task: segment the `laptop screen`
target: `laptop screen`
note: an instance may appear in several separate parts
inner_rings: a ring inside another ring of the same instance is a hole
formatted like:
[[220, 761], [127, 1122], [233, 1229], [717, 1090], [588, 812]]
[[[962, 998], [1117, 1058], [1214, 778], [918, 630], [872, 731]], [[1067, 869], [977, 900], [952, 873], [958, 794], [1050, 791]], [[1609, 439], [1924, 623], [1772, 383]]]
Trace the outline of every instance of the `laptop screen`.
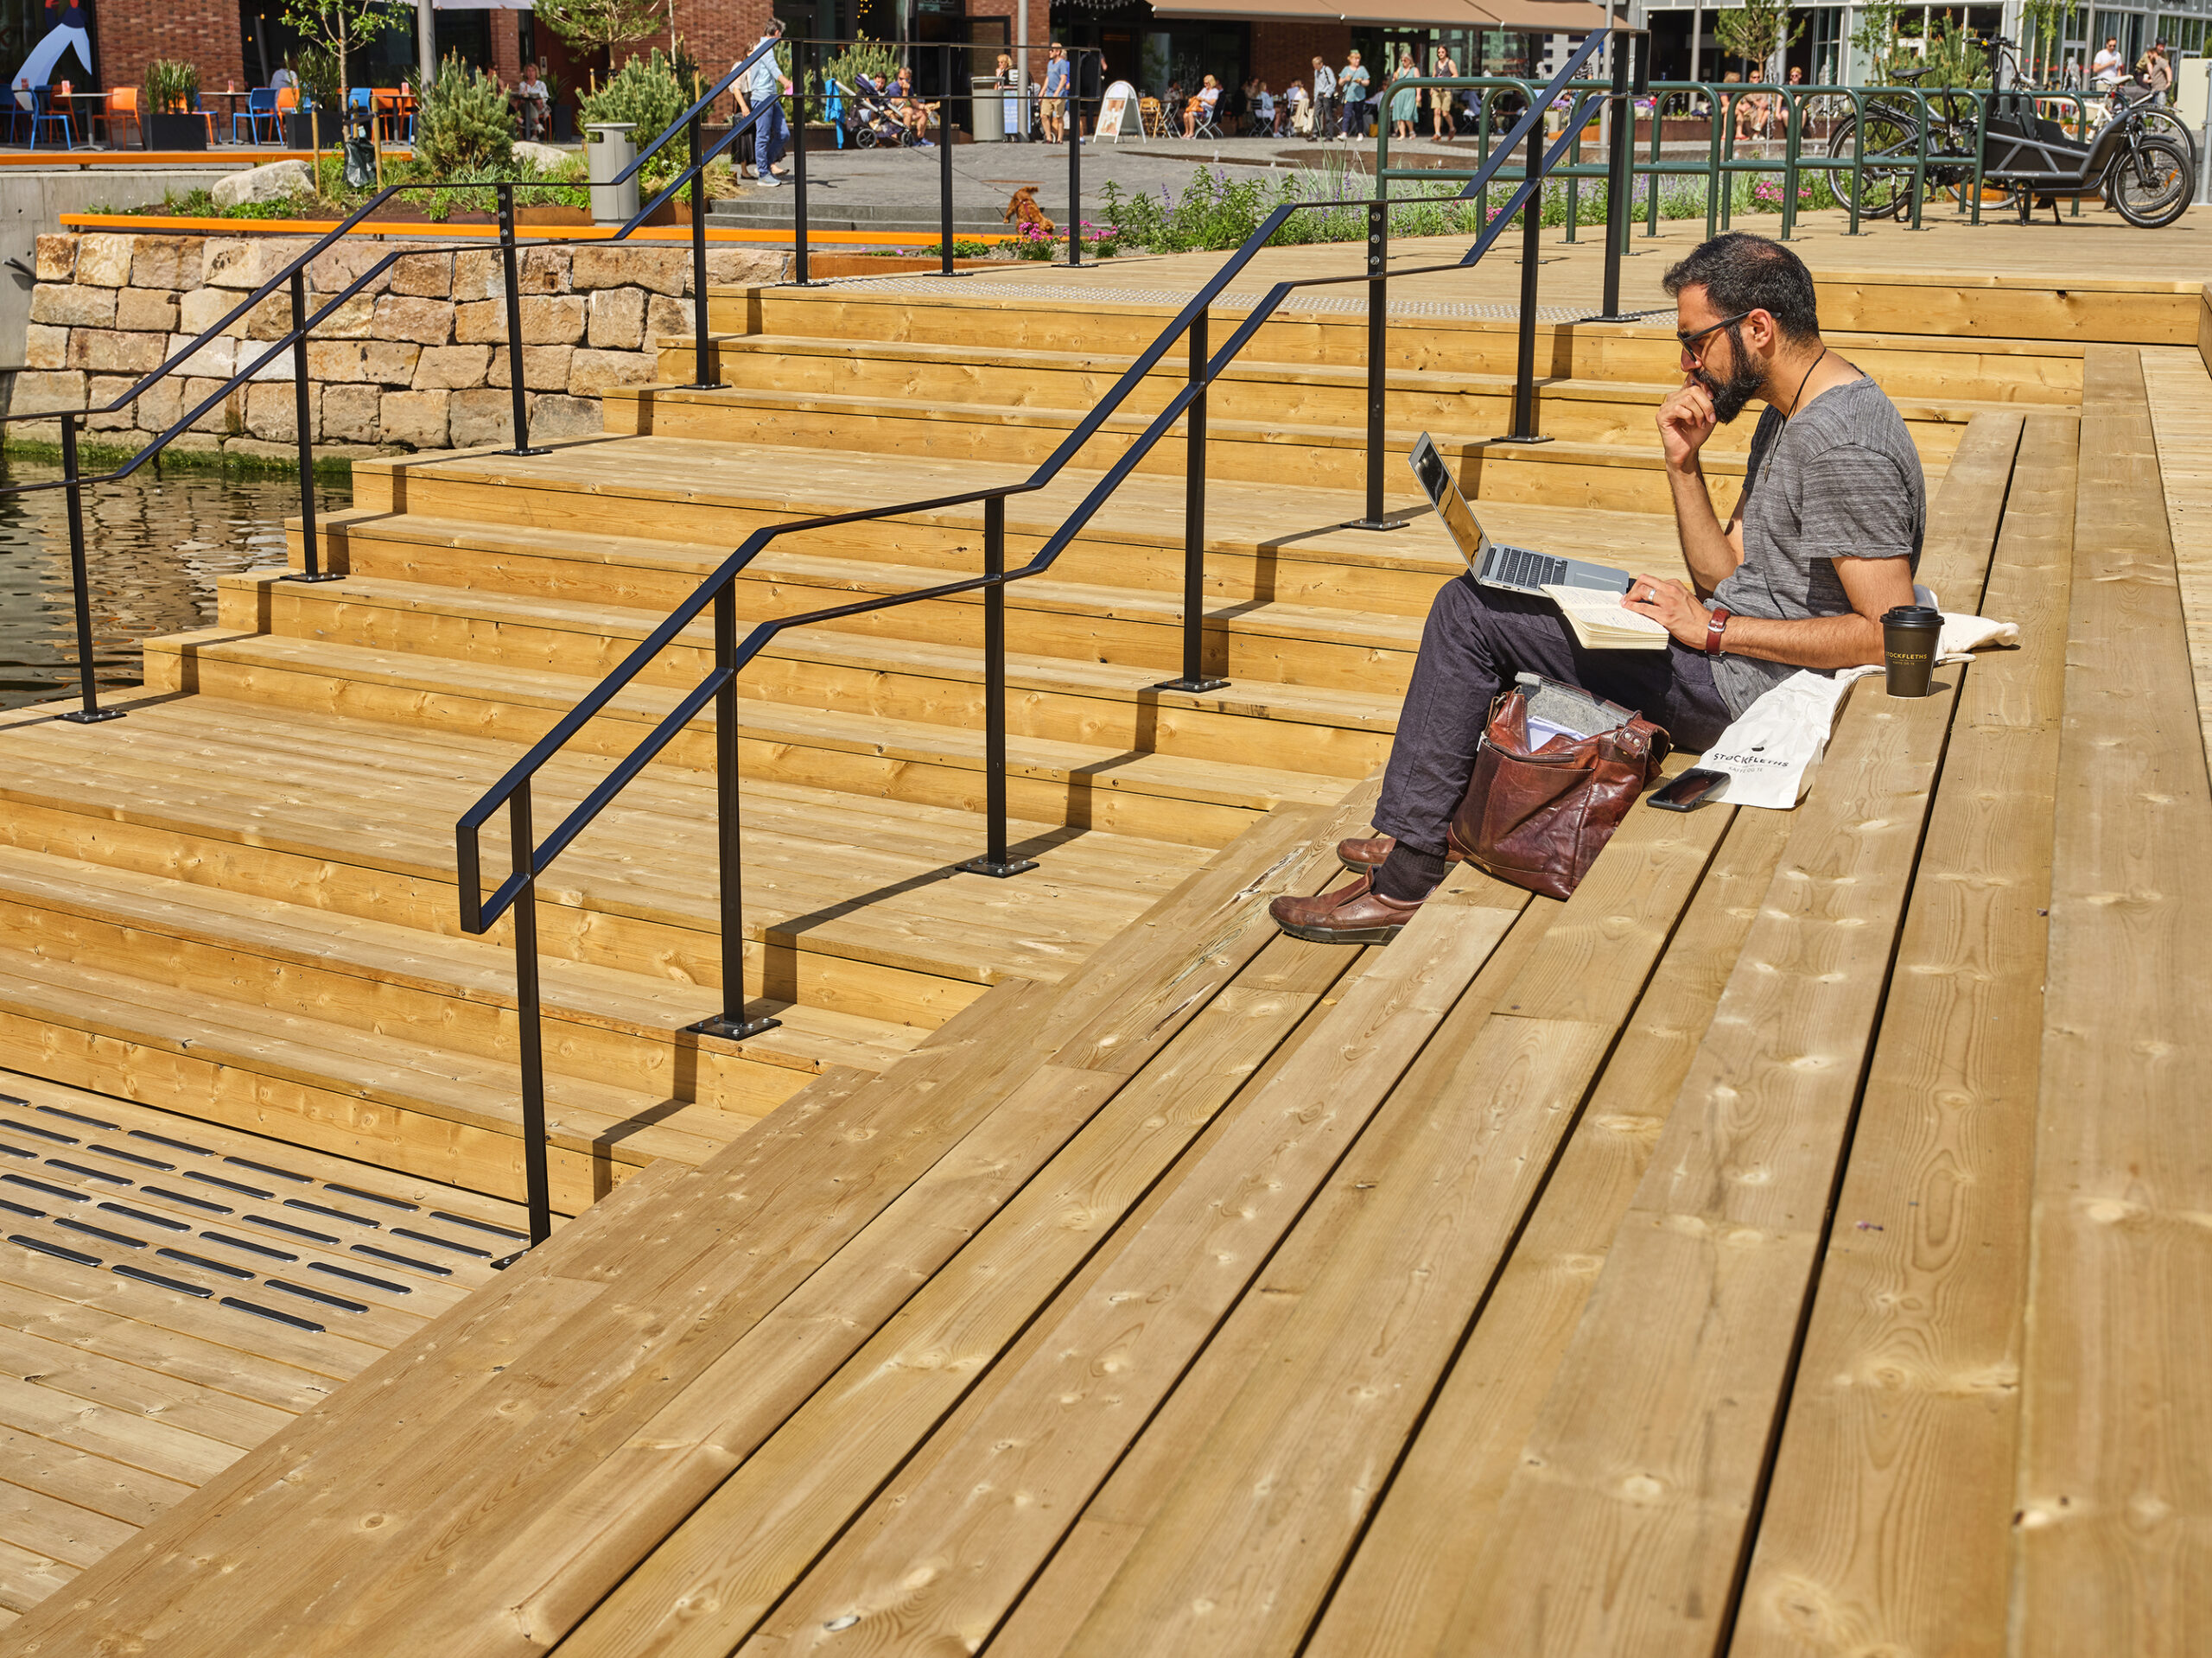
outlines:
[[1446, 461], [1425, 432], [1411, 452], [1410, 461], [1421, 486], [1458, 543], [1471, 569], [1479, 571], [1491, 543], [1459, 489]]

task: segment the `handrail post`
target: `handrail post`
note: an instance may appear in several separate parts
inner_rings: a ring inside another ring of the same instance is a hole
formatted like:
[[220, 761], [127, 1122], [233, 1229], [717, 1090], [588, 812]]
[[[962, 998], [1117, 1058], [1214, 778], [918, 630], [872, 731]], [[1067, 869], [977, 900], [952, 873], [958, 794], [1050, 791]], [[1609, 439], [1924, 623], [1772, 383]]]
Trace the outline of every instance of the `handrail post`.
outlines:
[[322, 571], [320, 560], [319, 537], [314, 488], [308, 358], [306, 334], [307, 311], [304, 270], [296, 269], [290, 277], [291, 319], [295, 336], [292, 350], [296, 400], [296, 433], [303, 550], [303, 570], [287, 573], [281, 580], [316, 582], [342, 579], [338, 573]]
[[1802, 144], [1802, 97], [1793, 98], [1785, 86], [1781, 92], [1785, 109], [1784, 160], [1781, 228], [1777, 240], [1789, 242], [1796, 225], [1799, 175], [1799, 159]]
[[508, 453], [516, 455], [530, 455], [546, 452], [530, 446], [522, 329], [519, 305], [519, 272], [516, 236], [514, 186], [504, 181], [496, 186], [507, 327], [513, 446]]
[[794, 204], [794, 251], [793, 276], [796, 285], [810, 285], [806, 153], [806, 118], [805, 91], [810, 75], [819, 75], [820, 46], [810, 41], [804, 48], [794, 85], [794, 119], [792, 123], [792, 145]]
[[1157, 689], [1193, 693], [1224, 688], [1229, 681], [1207, 675], [1204, 660], [1205, 590], [1206, 397], [1205, 387], [1208, 362], [1208, 314], [1202, 308], [1192, 319], [1188, 329], [1189, 383], [1198, 388], [1186, 412], [1186, 480], [1182, 672], [1178, 678], [1162, 683]]
[[[1005, 584], [995, 581], [983, 589], [985, 694], [987, 850], [983, 857], [965, 861], [956, 867], [963, 871], [1003, 879], [1038, 867], [1035, 860], [1011, 858], [1008, 852], [1006, 771], [1005, 623]], [[985, 502], [984, 572], [990, 577], [1003, 576], [1005, 567], [1005, 498], [995, 494]]]
[[952, 150], [953, 138], [952, 48], [949, 41], [940, 47], [941, 79], [939, 134], [939, 182], [941, 245], [941, 274], [949, 276], [954, 274], [954, 216]]
[[76, 632], [78, 645], [80, 708], [64, 713], [60, 718], [75, 723], [93, 723], [124, 716], [123, 708], [101, 708], [98, 702], [87, 569], [81, 500], [80, 471], [76, 427], [79, 416], [73, 411], [61, 415], [60, 431]]
[[535, 844], [531, 817], [530, 782], [525, 778], [510, 798], [511, 867], [525, 880], [513, 906], [513, 921], [526, 1197], [531, 1248], [545, 1242], [551, 1235], [537, 918], [537, 894], [534, 874]]
[[1068, 139], [1069, 223], [1069, 257], [1071, 269], [1081, 264], [1081, 123], [1079, 90], [1081, 52], [1071, 62], [1063, 106], [1065, 128]]
[[1377, 175], [1377, 199], [1370, 204], [1367, 255], [1368, 291], [1366, 482], [1366, 513], [1347, 527], [1381, 531], [1402, 528], [1408, 520], [1384, 516], [1384, 472], [1386, 443], [1388, 287], [1387, 258], [1387, 183]]
[[1605, 246], [1601, 311], [1596, 321], [1624, 321], [1620, 305], [1621, 264], [1633, 217], [1630, 170], [1634, 116], [1630, 93], [1630, 55], [1639, 42], [1633, 37], [1624, 41], [1617, 36], [1613, 48], [1611, 86]]
[[1535, 380], [1535, 335], [1540, 257], [1542, 165], [1542, 125], [1540, 120], [1530, 126], [1526, 140], [1526, 178], [1530, 189], [1523, 210], [1523, 239], [1516, 374], [1513, 400], [1512, 430], [1501, 441], [1535, 443], [1550, 441], [1536, 431]]
[[745, 1016], [744, 936], [742, 909], [740, 750], [737, 685], [735, 588], [728, 582], [715, 594], [714, 629], [715, 671], [724, 677], [715, 695], [716, 817], [722, 1012], [685, 1028], [690, 1032], [741, 1041], [780, 1026], [781, 1020], [767, 1016], [748, 1020]]
[[[710, 336], [706, 230], [705, 176], [703, 173], [702, 117], [695, 114], [689, 123], [690, 163], [692, 169], [690, 213], [695, 352], [695, 379], [692, 389], [702, 390], [717, 389], [721, 384], [715, 375], [715, 355]], [[795, 168], [803, 168], [804, 162], [794, 162]]]

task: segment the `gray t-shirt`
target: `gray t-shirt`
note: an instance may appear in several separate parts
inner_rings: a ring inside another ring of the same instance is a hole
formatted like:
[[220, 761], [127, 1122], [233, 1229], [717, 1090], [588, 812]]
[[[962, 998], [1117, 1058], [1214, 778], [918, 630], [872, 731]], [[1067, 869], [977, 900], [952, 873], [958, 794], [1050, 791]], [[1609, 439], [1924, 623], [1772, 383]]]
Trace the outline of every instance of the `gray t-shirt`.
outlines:
[[[1715, 589], [1713, 602], [1738, 614], [1779, 619], [1797, 619], [1847, 613], [1853, 608], [1834, 565], [1835, 559], [1908, 556], [1916, 574], [1925, 526], [1925, 486], [1919, 455], [1896, 408], [1872, 379], [1863, 377], [1815, 397], [1787, 422], [1772, 407], [1764, 410], [1752, 439], [1742, 502], [1744, 560]], [[1715, 684], [1733, 715], [1739, 715], [1765, 691], [1798, 670], [1788, 664], [1726, 654], [1713, 664]]]

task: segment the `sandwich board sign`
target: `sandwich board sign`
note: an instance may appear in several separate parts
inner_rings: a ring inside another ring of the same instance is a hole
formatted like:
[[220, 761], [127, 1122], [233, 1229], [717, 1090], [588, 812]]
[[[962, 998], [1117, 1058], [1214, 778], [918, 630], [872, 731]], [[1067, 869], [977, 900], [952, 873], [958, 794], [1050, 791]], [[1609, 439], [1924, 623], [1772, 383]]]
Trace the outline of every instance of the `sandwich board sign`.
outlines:
[[1118, 143], [1128, 112], [1136, 102], [1135, 89], [1127, 80], [1116, 80], [1105, 90], [1095, 130], [1096, 138], [1114, 137]]

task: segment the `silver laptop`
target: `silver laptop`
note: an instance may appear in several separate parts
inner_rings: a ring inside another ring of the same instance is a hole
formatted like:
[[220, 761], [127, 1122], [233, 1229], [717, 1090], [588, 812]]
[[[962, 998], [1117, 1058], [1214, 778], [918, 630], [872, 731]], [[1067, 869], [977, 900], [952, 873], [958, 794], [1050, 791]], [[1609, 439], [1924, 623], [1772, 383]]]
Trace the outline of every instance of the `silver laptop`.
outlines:
[[1424, 433], [1412, 449], [1410, 462], [1421, 486], [1462, 550], [1476, 581], [1485, 586], [1541, 598], [1543, 585], [1562, 585], [1625, 594], [1632, 581], [1629, 573], [1591, 562], [1561, 557], [1491, 542], [1457, 486], [1451, 471], [1428, 435]]

